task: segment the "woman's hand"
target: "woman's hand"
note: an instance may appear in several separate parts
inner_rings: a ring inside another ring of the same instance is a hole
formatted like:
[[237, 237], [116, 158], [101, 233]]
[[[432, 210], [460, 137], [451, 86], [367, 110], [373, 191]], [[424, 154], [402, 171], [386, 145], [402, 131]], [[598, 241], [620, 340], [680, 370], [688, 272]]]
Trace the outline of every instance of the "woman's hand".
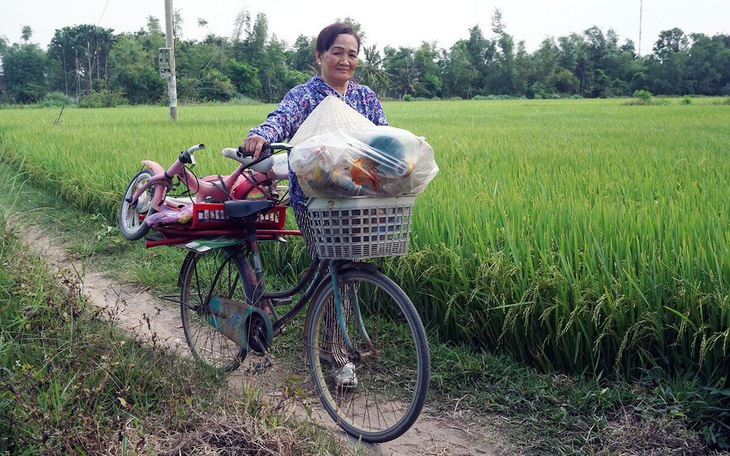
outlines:
[[254, 159], [258, 159], [264, 146], [268, 142], [262, 137], [257, 135], [253, 135], [248, 137], [243, 140], [242, 145], [243, 150], [247, 155], [251, 155]]

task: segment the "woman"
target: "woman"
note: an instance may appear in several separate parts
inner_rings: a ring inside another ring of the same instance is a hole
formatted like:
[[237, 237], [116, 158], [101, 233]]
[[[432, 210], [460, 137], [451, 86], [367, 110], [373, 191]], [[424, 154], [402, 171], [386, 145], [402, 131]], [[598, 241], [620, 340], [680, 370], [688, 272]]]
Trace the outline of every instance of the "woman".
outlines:
[[[328, 95], [335, 95], [377, 125], [388, 125], [380, 103], [375, 93], [366, 86], [357, 84], [351, 81], [358, 64], [360, 38], [350, 26], [342, 23], [334, 23], [324, 28], [317, 37], [315, 54], [316, 60], [321, 69], [321, 76], [315, 77], [309, 81], [290, 90], [275, 111], [271, 112], [264, 123], [252, 129], [241, 145], [248, 154], [258, 157], [265, 143], [279, 142], [291, 139], [307, 117]], [[324, 337], [323, 351], [330, 352], [319, 357], [324, 361], [332, 364], [335, 383], [342, 388], [355, 388], [358, 383], [354, 364], [348, 360], [334, 310], [325, 315], [327, 333]], [[307, 198], [303, 193], [295, 175], [290, 171], [290, 205], [294, 210], [300, 228], [304, 228], [307, 218], [302, 216], [302, 212], [307, 210], [305, 205]], [[348, 306], [344, 306], [346, 319], [349, 315]]]
[[[334, 23], [324, 28], [317, 37], [315, 55], [318, 64], [321, 68], [321, 76], [315, 77], [306, 83], [293, 88], [286, 95], [275, 111], [271, 112], [264, 123], [250, 130], [248, 137], [242, 142], [243, 150], [257, 158], [265, 143], [279, 142], [291, 139], [304, 121], [326, 96], [335, 95], [377, 125], [388, 125], [380, 103], [375, 93], [367, 86], [356, 84], [351, 80], [358, 65], [360, 38], [350, 26], [342, 23]], [[306, 210], [305, 203], [307, 199], [304, 195], [295, 176], [290, 171], [290, 204], [297, 211]]]

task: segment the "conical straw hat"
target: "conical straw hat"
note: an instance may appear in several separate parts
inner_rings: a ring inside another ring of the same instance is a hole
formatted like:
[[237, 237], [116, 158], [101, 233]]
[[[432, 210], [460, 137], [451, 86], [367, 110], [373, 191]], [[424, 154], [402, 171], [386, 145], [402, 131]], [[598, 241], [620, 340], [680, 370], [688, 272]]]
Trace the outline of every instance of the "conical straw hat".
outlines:
[[329, 95], [317, 106], [302, 124], [289, 142], [292, 145], [296, 145], [311, 137], [332, 131], [342, 129], [347, 129], [354, 130], [372, 128], [375, 124], [334, 95]]

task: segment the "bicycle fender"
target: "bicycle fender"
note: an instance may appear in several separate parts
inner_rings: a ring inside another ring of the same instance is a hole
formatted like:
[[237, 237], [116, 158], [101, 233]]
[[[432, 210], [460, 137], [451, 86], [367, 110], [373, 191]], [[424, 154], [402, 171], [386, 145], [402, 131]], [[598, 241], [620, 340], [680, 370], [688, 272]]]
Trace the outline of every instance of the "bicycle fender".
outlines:
[[[167, 193], [162, 185], [162, 190], [155, 192], [152, 202], [152, 206], [154, 209], [159, 211], [161, 208]], [[165, 170], [161, 165], [154, 161], [149, 160], [145, 160], [141, 162], [141, 164], [148, 167], [152, 172], [154, 176], [164, 174]]]
[[150, 168], [154, 175], [160, 174], [164, 174], [164, 170], [161, 165], [154, 161], [149, 160], [145, 160], [140, 163]]
[[[347, 261], [338, 261], [339, 264], [337, 265], [339, 273], [344, 273], [351, 270], [364, 270], [370, 272], [379, 272], [380, 268], [378, 265], [372, 263]], [[315, 291], [312, 295], [312, 300], [307, 307], [307, 310], [305, 320], [305, 335], [313, 316], [314, 308], [313, 301], [326, 287], [331, 286], [331, 277], [328, 272], [320, 281]]]
[[338, 270], [341, 272], [345, 272], [349, 270], [366, 270], [370, 272], [380, 272], [380, 266], [376, 264], [365, 262], [345, 262], [339, 266]]

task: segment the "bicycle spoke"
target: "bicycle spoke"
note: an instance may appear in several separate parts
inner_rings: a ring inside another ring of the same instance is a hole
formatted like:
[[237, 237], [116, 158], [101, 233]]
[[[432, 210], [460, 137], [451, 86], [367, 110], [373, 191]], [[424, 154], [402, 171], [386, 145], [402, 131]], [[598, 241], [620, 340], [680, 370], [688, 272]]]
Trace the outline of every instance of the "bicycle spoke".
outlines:
[[308, 322], [308, 355], [314, 381], [327, 411], [347, 432], [371, 442], [382, 442], [397, 437], [410, 427], [422, 408], [427, 386], [429, 365], [427, 344], [420, 320], [406, 296], [390, 281], [380, 274], [358, 271], [342, 274], [338, 284], [342, 306], [342, 316], [351, 346], [349, 351], [338, 323], [331, 286], [326, 295], [317, 298], [315, 315]]
[[202, 363], [219, 370], [228, 371], [235, 369], [245, 356], [245, 352], [241, 347], [219, 331], [214, 324], [222, 315], [209, 307], [212, 297], [216, 296], [241, 301], [244, 295], [242, 274], [243, 260], [223, 250], [217, 250], [201, 254], [191, 254], [182, 273], [181, 300], [181, 312], [183, 327], [188, 344], [195, 358]]

